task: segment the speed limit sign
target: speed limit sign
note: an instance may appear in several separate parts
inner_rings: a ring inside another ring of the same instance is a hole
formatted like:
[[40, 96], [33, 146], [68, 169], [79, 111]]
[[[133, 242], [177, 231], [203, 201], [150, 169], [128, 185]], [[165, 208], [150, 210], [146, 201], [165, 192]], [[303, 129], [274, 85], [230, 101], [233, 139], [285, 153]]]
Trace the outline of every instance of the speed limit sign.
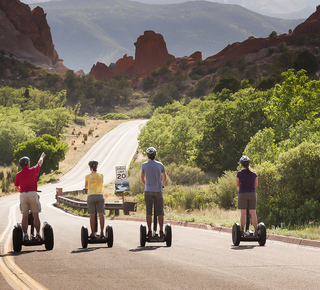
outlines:
[[126, 170], [126, 166], [116, 166], [116, 180], [126, 180], [127, 178]]

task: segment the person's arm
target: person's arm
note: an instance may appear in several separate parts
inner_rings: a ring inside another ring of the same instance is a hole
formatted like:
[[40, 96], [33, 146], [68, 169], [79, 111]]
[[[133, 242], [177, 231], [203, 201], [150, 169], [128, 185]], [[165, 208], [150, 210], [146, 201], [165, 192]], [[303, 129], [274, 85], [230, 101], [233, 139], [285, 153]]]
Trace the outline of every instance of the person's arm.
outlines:
[[145, 184], [146, 180], [145, 181], [145, 176], [142, 172], [141, 174], [141, 179], [144, 184]]
[[238, 177], [236, 179], [236, 185], [239, 189], [240, 185], [240, 181]]
[[256, 177], [255, 182], [255, 189], [258, 185], [258, 177]]
[[162, 175], [162, 186], [163, 188], [166, 182], [167, 178], [166, 172], [163, 172]]
[[88, 189], [88, 182], [89, 181], [85, 180], [85, 189]]
[[16, 174], [14, 182], [15, 188], [18, 192], [20, 192], [20, 188], [17, 176]]
[[38, 163], [41, 167], [43, 163], [43, 160], [45, 157], [46, 156], [44, 152], [43, 152], [40, 157], [38, 161]]

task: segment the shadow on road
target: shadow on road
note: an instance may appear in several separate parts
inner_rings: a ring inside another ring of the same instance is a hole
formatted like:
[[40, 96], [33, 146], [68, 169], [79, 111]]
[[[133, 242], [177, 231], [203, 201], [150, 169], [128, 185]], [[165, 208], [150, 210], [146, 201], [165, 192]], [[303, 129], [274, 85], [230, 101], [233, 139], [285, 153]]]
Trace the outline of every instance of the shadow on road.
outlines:
[[0, 255], [0, 257], [13, 256], [17, 256], [31, 253], [38, 252], [45, 252], [48, 250], [44, 249], [40, 249], [42, 250], [37, 250], [25, 251], [17, 252], [11, 251], [6, 254], [2, 255], [4, 254]]
[[140, 247], [133, 249], [128, 250], [131, 252], [138, 252], [145, 251], [156, 250], [156, 249], [165, 247], [167, 246], [148, 246], [144, 247]]
[[231, 249], [234, 250], [243, 250], [254, 249], [256, 247], [260, 247], [256, 245], [237, 246], [233, 246], [232, 244]]
[[88, 252], [94, 251], [100, 249], [108, 249], [108, 247], [91, 247], [89, 248], [84, 249], [82, 248], [78, 248], [78, 250], [71, 251], [72, 254], [76, 254]]

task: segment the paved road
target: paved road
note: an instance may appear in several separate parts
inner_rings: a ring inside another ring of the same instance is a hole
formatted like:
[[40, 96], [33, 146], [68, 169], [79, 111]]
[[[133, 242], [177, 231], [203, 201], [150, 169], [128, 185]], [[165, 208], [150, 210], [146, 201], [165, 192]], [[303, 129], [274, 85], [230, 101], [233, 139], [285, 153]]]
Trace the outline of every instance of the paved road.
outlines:
[[[17, 266], [22, 270], [18, 272], [18, 276], [29, 276], [41, 284], [33, 289], [41, 289], [41, 285], [49, 289], [188, 289], [318, 289], [320, 278], [320, 249], [300, 246], [271, 241], [267, 241], [266, 247], [260, 247], [255, 243], [241, 243], [240, 247], [233, 247], [230, 234], [221, 233], [206, 230], [173, 226], [173, 240], [172, 247], [168, 248], [163, 244], [149, 244], [144, 248], [139, 248], [139, 229], [140, 223], [136, 222], [113, 220], [107, 222], [113, 226], [114, 232], [114, 247], [108, 248], [104, 245], [89, 245], [87, 249], [81, 249], [80, 230], [82, 225], [89, 225], [88, 219], [70, 215], [56, 209], [51, 205], [54, 200], [55, 187], [63, 185], [64, 189], [77, 189], [83, 187], [83, 178], [87, 162], [95, 153], [95, 149], [87, 157], [83, 158], [84, 166], [80, 174], [76, 169], [61, 180], [59, 184], [47, 185], [42, 188], [41, 200], [44, 208], [41, 214], [41, 221], [47, 220], [52, 224], [55, 235], [55, 248], [51, 251], [45, 251], [43, 247], [23, 247], [22, 252], [18, 254], [13, 253], [11, 249], [5, 258], [13, 258]], [[128, 149], [130, 139], [136, 137], [128, 135], [128, 140], [124, 137], [122, 141], [115, 141], [113, 146], [104, 145], [97, 152], [113, 150], [105, 164], [106, 168], [105, 177], [114, 179], [114, 165], [110, 160], [116, 155], [115, 161], [129, 150], [119, 148], [121, 143]], [[11, 196], [0, 199], [0, 217], [2, 221], [20, 219], [20, 215], [17, 208], [17, 197]], [[0, 289], [10, 289], [5, 281], [0, 279]], [[0, 224], [1, 233], [5, 232], [6, 225]], [[114, 139], [109, 135], [108, 142]], [[127, 164], [115, 162], [119, 165]]]

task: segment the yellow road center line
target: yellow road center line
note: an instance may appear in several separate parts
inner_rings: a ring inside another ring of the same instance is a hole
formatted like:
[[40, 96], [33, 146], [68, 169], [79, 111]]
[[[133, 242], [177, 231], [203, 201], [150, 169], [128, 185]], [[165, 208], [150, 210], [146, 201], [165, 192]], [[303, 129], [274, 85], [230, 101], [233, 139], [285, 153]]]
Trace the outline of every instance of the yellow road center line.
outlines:
[[10, 231], [13, 227], [16, 222], [14, 212], [17, 206], [17, 204], [10, 207], [8, 219], [8, 224], [5, 230], [0, 237], [1, 248], [0, 271], [7, 282], [13, 289], [31, 290], [48, 290], [44, 286], [39, 283], [26, 274], [14, 261], [13, 257], [9, 254], [9, 250], [12, 250], [10, 246], [12, 243], [12, 236], [10, 235]]

